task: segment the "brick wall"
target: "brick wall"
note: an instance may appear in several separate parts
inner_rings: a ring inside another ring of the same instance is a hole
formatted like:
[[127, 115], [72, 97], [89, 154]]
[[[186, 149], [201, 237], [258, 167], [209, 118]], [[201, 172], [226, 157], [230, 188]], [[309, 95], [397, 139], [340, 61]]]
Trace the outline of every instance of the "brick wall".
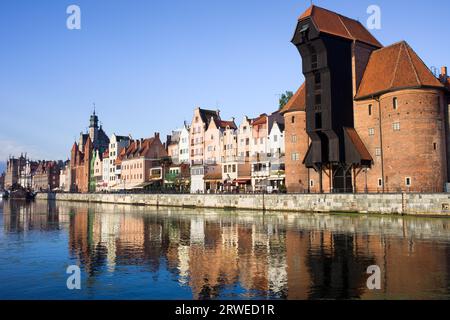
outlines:
[[[383, 160], [385, 191], [393, 192], [405, 191], [424, 192], [442, 192], [447, 178], [444, 108], [441, 98], [441, 94], [438, 90], [419, 89], [417, 90], [404, 90], [386, 94], [381, 96], [379, 101], [371, 100], [356, 102], [354, 110], [355, 120], [355, 127], [357, 131], [374, 160], [374, 164], [367, 174], [367, 184], [370, 192], [382, 191], [378, 180], [382, 178], [382, 162]], [[365, 187], [365, 176], [363, 172], [357, 179], [357, 190], [362, 191]], [[397, 98], [397, 110], [394, 109], [394, 98]], [[411, 185], [407, 187], [406, 178], [410, 179]], [[380, 106], [381, 108], [381, 127], [380, 124]], [[371, 105], [371, 116], [369, 112], [369, 105]]]
[[[303, 162], [309, 147], [310, 141], [309, 137], [306, 131], [306, 112], [302, 111], [295, 111], [293, 112], [289, 112], [284, 115], [285, 121], [285, 151], [286, 185], [288, 193], [304, 193], [308, 191], [308, 183], [310, 192], [319, 192], [319, 174], [313, 169], [307, 169]], [[329, 184], [324, 180], [324, 187], [326, 193], [329, 188]], [[298, 154], [298, 159], [293, 158], [293, 154]]]

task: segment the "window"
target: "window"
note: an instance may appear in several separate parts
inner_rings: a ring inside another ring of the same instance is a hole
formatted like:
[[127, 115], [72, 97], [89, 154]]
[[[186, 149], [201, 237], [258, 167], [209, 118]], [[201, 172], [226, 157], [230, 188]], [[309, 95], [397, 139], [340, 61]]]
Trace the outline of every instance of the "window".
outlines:
[[406, 177], [405, 180], [405, 184], [407, 187], [411, 187], [411, 178], [410, 177]]
[[309, 24], [307, 24], [305, 25], [300, 28], [300, 32], [302, 37], [302, 41], [306, 41], [309, 37], [308, 38], [309, 32]]
[[322, 101], [321, 100], [321, 96], [320, 94], [316, 94], [315, 97], [315, 104], [320, 106]]
[[375, 131], [374, 128], [369, 128], [369, 136], [374, 136], [375, 135]]
[[398, 101], [397, 97], [394, 97], [393, 100], [393, 109], [396, 110], [398, 109]]
[[318, 89], [320, 89], [321, 85], [321, 74], [322, 73], [318, 72], [317, 73], [316, 72], [314, 76], [315, 78], [315, 87], [316, 91]]
[[376, 156], [381, 156], [381, 148], [376, 148], [375, 152]]
[[297, 135], [292, 135], [291, 137], [291, 141], [292, 143], [296, 143], [297, 141]]
[[321, 129], [322, 127], [322, 117], [321, 113], [315, 113], [315, 129]]
[[378, 181], [378, 187], [382, 187], [383, 185], [383, 183], [382, 178], [379, 178]]
[[260, 144], [263, 144], [264, 142], [264, 138], [260, 138]]
[[400, 131], [400, 122], [394, 122], [393, 125], [393, 130], [396, 131]]
[[274, 137], [274, 142], [277, 142], [278, 138], [278, 137], [276, 134]]
[[311, 56], [311, 68], [313, 69], [317, 69], [318, 67], [318, 60], [317, 53], [313, 52]]
[[368, 109], [368, 113], [370, 117], [372, 114], [372, 104], [369, 104]]
[[295, 116], [292, 116], [291, 119], [291, 123], [295, 123]]
[[310, 187], [314, 187], [314, 180], [311, 179], [310, 182]]
[[232, 168], [232, 172], [235, 173], [236, 171], [236, 165], [233, 165]]
[[433, 149], [436, 150], [437, 150], [437, 143], [433, 143]]
[[227, 173], [227, 166], [224, 166], [224, 173]]
[[299, 161], [299, 155], [296, 151], [295, 153], [292, 153], [291, 158], [292, 161]]

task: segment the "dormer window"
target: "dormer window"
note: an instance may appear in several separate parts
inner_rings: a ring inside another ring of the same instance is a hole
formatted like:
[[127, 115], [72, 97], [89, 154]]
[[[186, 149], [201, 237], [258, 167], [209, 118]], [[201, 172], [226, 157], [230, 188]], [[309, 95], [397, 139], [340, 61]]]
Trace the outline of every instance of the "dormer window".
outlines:
[[309, 29], [309, 25], [307, 24], [306, 24], [302, 26], [300, 30], [300, 33], [304, 33]]
[[301, 25], [300, 32], [302, 40], [302, 42], [308, 41], [309, 39], [309, 24], [306, 24], [302, 26]]

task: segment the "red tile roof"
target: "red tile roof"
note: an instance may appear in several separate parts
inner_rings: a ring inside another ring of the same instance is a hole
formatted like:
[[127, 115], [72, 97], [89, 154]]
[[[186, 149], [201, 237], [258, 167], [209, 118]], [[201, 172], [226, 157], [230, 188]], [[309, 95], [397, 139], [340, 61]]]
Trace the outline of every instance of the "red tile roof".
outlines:
[[302, 14], [299, 19], [300, 21], [309, 18], [313, 21], [319, 32], [325, 33], [355, 41], [359, 41], [379, 48], [383, 46], [359, 21], [349, 18], [323, 8], [319, 7], [313, 5]]
[[116, 159], [115, 162], [116, 165], [121, 165], [123, 160], [124, 159], [128, 148], [123, 148]]
[[409, 88], [428, 87], [435, 87], [442, 88], [443, 86], [431, 72], [425, 64], [406, 42], [403, 41], [375, 51], [371, 55], [356, 96], [355, 99], [362, 99], [381, 94], [386, 92]]
[[373, 162], [373, 159], [369, 152], [354, 128], [351, 128], [345, 127], [344, 130], [347, 134], [353, 144], [353, 145], [358, 153], [361, 161], [366, 161]]
[[56, 161], [40, 161], [35, 171], [35, 174], [45, 174], [52, 171], [52, 169], [58, 169], [57, 166], [58, 165]]
[[228, 127], [230, 127], [232, 129], [237, 129], [237, 127], [234, 121], [230, 121], [216, 120], [216, 124], [219, 128], [223, 128], [224, 129]]
[[304, 82], [297, 91], [284, 107], [280, 111], [282, 114], [290, 112], [299, 111], [305, 111], [306, 109], [306, 87]]
[[129, 146], [127, 148], [123, 148], [122, 150], [118, 156], [115, 162], [117, 165], [121, 164], [124, 160], [131, 159], [139, 158], [146, 155], [148, 151], [151, 147], [155, 141], [157, 141], [155, 137], [152, 137], [152, 138], [136, 140], [131, 141]]

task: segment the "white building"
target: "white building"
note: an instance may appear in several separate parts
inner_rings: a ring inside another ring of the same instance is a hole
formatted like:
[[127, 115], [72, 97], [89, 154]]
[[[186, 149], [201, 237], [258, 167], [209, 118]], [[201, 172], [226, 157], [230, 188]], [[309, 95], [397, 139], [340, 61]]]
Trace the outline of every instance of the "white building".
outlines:
[[274, 121], [271, 123], [269, 123], [269, 129], [270, 131], [268, 141], [268, 153], [269, 153], [274, 156], [280, 156], [285, 154], [285, 148], [284, 125], [284, 120], [282, 124], [278, 121]]
[[245, 116], [241, 123], [239, 127], [237, 141], [238, 139], [238, 155], [241, 160], [242, 158], [244, 162], [249, 162], [250, 158], [250, 146], [252, 139], [252, 127], [251, 122], [253, 121], [246, 116]]
[[19, 175], [18, 184], [25, 188], [30, 188], [32, 185], [32, 179], [35, 171], [38, 165], [38, 163], [30, 160], [26, 158], [26, 154], [25, 156], [26, 161], [25, 166], [23, 166], [20, 170]]
[[179, 158], [179, 144], [181, 132], [182, 129], [177, 129], [172, 131], [171, 135], [167, 137], [167, 142], [166, 140], [167, 148], [168, 156], [169, 156], [173, 164], [178, 164], [180, 163]]
[[111, 167], [113, 167], [114, 166], [110, 164], [109, 154], [109, 150], [107, 150], [104, 155], [103, 160], [103, 164], [102, 168], [103, 172], [103, 182], [107, 183], [107, 188], [106, 186], [105, 190], [110, 190], [110, 188], [112, 181], [111, 179], [114, 177], [111, 173]]
[[269, 116], [269, 123], [268, 152], [271, 159], [270, 165], [269, 188], [269, 192], [274, 191], [280, 191], [280, 189], [285, 183], [285, 133], [284, 135], [285, 127], [284, 118], [278, 111]]
[[93, 177], [95, 181], [95, 191], [102, 191], [106, 189], [107, 188], [107, 184], [108, 183], [103, 180], [103, 155], [98, 149], [94, 151], [94, 160], [93, 173]]
[[250, 149], [252, 166], [252, 186], [255, 191], [266, 191], [270, 193], [275, 191], [279, 191], [285, 180], [285, 175], [284, 152], [285, 154], [284, 120], [283, 116], [277, 111], [268, 116], [264, 114], [252, 122], [252, 137]]
[[108, 185], [109, 189], [116, 187], [121, 184], [120, 176], [121, 170], [120, 166], [116, 167], [115, 162], [119, 154], [123, 148], [128, 147], [129, 143], [130, 143], [131, 137], [124, 136], [120, 136], [113, 134], [110, 139], [109, 150], [109, 177], [107, 177]]
[[179, 150], [178, 155], [179, 153], [179, 162], [182, 163], [190, 163], [190, 154], [189, 150], [190, 148], [189, 144], [190, 140], [189, 135], [190, 131], [190, 127], [185, 123], [182, 129], [181, 129], [179, 142], [178, 146]]
[[191, 185], [190, 190], [191, 188], [191, 193], [204, 193], [205, 191], [204, 174], [205, 176], [205, 167], [203, 166], [195, 166], [191, 168]]
[[66, 161], [60, 171], [60, 182], [59, 189], [62, 191], [66, 192], [70, 192], [71, 180], [71, 176], [70, 161]]

